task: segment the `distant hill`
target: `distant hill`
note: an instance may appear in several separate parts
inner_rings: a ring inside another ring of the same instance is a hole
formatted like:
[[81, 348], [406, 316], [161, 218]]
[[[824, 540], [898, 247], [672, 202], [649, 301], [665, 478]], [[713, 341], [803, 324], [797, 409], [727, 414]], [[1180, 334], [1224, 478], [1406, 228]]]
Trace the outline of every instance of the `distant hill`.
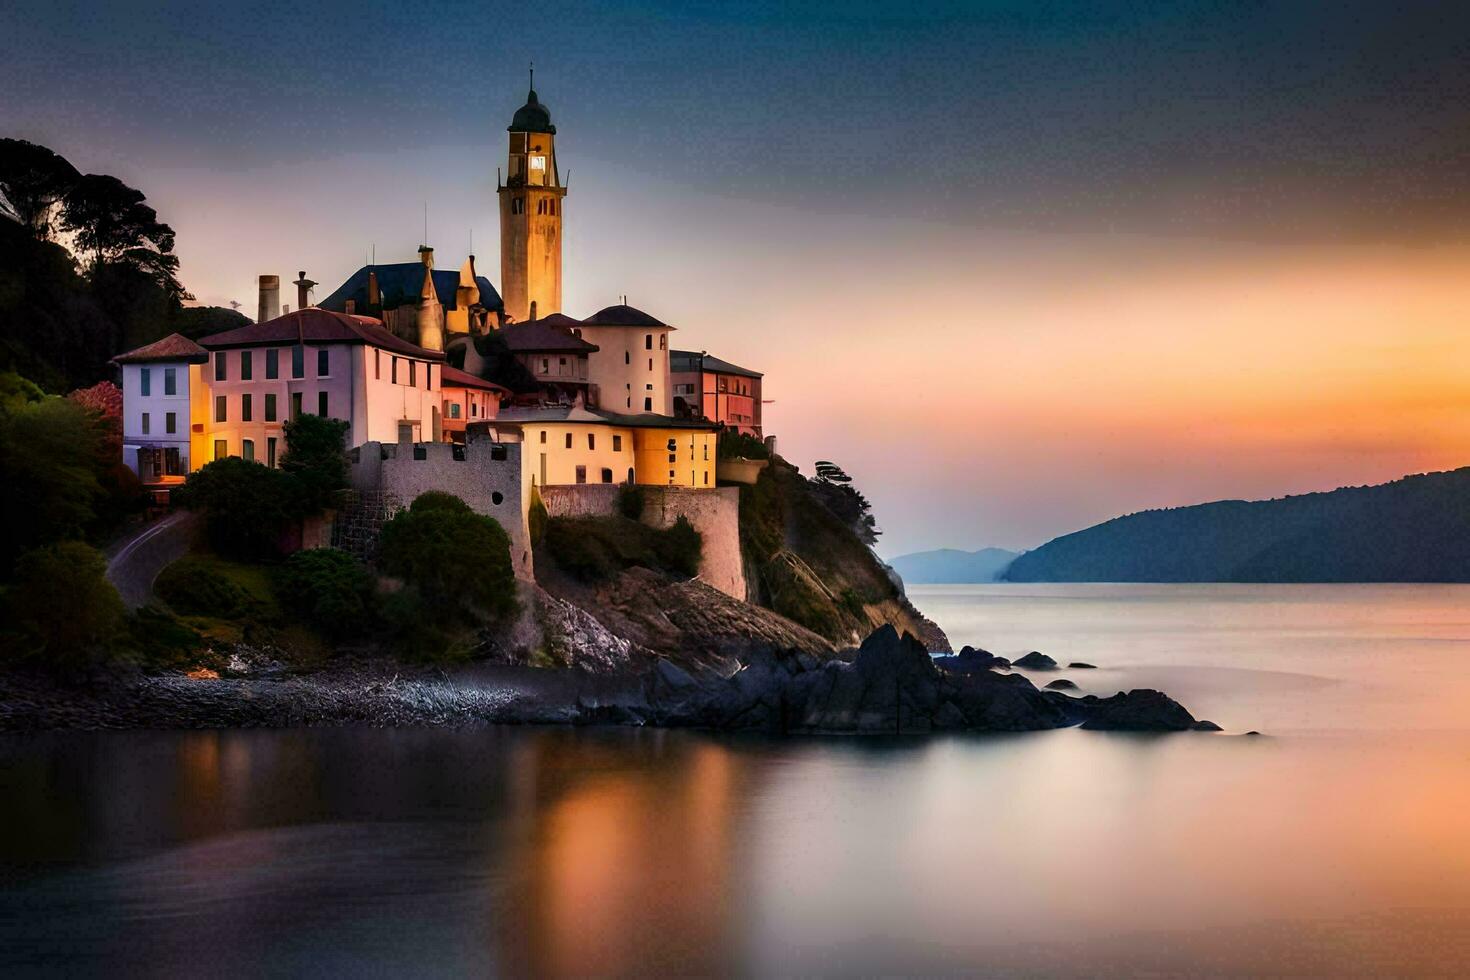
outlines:
[[1058, 538], [1015, 559], [1005, 575], [1009, 581], [1054, 582], [1470, 582], [1470, 467], [1452, 471], [1411, 476], [1385, 484], [1252, 502], [1226, 501], [1133, 514]]
[[998, 548], [987, 548], [976, 551], [968, 552], [953, 549], [940, 549], [908, 554], [893, 559], [889, 564], [896, 570], [907, 584], [981, 583], [998, 581], [1006, 569], [1019, 553]]

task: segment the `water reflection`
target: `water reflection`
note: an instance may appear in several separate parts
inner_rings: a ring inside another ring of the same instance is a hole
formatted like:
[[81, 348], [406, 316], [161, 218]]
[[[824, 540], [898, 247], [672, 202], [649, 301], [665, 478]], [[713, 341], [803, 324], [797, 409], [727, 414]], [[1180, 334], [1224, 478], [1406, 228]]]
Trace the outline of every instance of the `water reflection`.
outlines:
[[[344, 731], [116, 733], [0, 739], [0, 972], [168, 976], [482, 974], [538, 975], [983, 973], [1028, 975], [1462, 973], [1470, 966], [1470, 837], [1470, 730], [1385, 731], [1379, 691], [1311, 651], [1294, 653], [1337, 691], [1357, 691], [1366, 725], [1340, 715], [1333, 734], [1141, 737], [1070, 731], [988, 737], [772, 740], [633, 730]], [[1429, 655], [1415, 669], [1438, 689], [1464, 683], [1454, 659]], [[1230, 678], [1279, 661], [1279, 636], [1263, 630], [1260, 649], [1236, 664]], [[1408, 649], [1410, 624], [1381, 610], [1365, 620], [1398, 622], [1394, 649]], [[1192, 663], [1158, 656], [1160, 666], [1188, 673]]]

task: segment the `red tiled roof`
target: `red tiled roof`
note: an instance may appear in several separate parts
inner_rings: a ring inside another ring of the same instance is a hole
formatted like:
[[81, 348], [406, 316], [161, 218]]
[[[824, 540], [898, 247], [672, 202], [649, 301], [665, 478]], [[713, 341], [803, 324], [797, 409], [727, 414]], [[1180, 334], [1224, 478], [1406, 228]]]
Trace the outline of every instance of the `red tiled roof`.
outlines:
[[506, 394], [510, 394], [509, 389], [446, 364], [441, 371], [441, 387], [451, 387], [472, 388]]
[[165, 361], [184, 361], [202, 363], [208, 360], [208, 352], [198, 344], [177, 333], [172, 333], [164, 338], [113, 358], [111, 362], [120, 364]]
[[381, 321], [371, 317], [339, 313], [314, 307], [291, 312], [271, 320], [210, 335], [201, 339], [199, 343], [208, 349], [260, 346], [337, 343], [366, 344], [406, 355], [435, 360], [444, 360], [444, 353], [422, 348], [398, 337], [382, 325]]
[[507, 324], [500, 331], [509, 350], [520, 353], [562, 352], [587, 353], [599, 351], [598, 347], [572, 333], [572, 328], [582, 326], [581, 322], [561, 314], [552, 314], [547, 317]]

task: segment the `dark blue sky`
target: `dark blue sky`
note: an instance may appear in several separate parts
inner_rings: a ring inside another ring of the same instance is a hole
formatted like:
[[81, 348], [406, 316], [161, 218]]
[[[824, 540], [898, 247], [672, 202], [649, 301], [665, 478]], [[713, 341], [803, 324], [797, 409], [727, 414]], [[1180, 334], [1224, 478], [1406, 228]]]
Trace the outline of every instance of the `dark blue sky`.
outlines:
[[181, 163], [222, 170], [332, 156], [341, 145], [467, 144], [465, 130], [500, 132], [507, 85], [517, 86], [533, 58], [559, 122], [583, 143], [658, 178], [720, 193], [856, 210], [887, 209], [948, 220], [1027, 227], [1182, 228], [1231, 235], [1444, 233], [1466, 216], [1470, 124], [1470, 12], [1465, 4], [1178, 2], [1158, 4], [1102, 2], [658, 4], [202, 4], [21, 2], [0, 15], [6, 37], [0, 126], [90, 156], [84, 168], [163, 146]]

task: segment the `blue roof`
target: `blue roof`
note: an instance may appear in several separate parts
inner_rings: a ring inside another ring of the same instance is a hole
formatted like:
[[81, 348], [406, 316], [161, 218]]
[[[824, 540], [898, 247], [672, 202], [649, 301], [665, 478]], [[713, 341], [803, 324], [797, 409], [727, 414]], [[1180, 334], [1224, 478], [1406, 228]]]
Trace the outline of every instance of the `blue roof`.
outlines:
[[[359, 313], [367, 311], [368, 276], [370, 271], [376, 272], [382, 303], [386, 309], [418, 300], [422, 288], [424, 268], [420, 261], [362, 267], [318, 305], [327, 310], [345, 312], [346, 300], [353, 299]], [[433, 279], [439, 302], [447, 309], [456, 309], [460, 273], [457, 269], [437, 269], [433, 270]], [[503, 310], [503, 301], [494, 286], [483, 276], [476, 276], [475, 280], [480, 292], [480, 305], [492, 310]]]

